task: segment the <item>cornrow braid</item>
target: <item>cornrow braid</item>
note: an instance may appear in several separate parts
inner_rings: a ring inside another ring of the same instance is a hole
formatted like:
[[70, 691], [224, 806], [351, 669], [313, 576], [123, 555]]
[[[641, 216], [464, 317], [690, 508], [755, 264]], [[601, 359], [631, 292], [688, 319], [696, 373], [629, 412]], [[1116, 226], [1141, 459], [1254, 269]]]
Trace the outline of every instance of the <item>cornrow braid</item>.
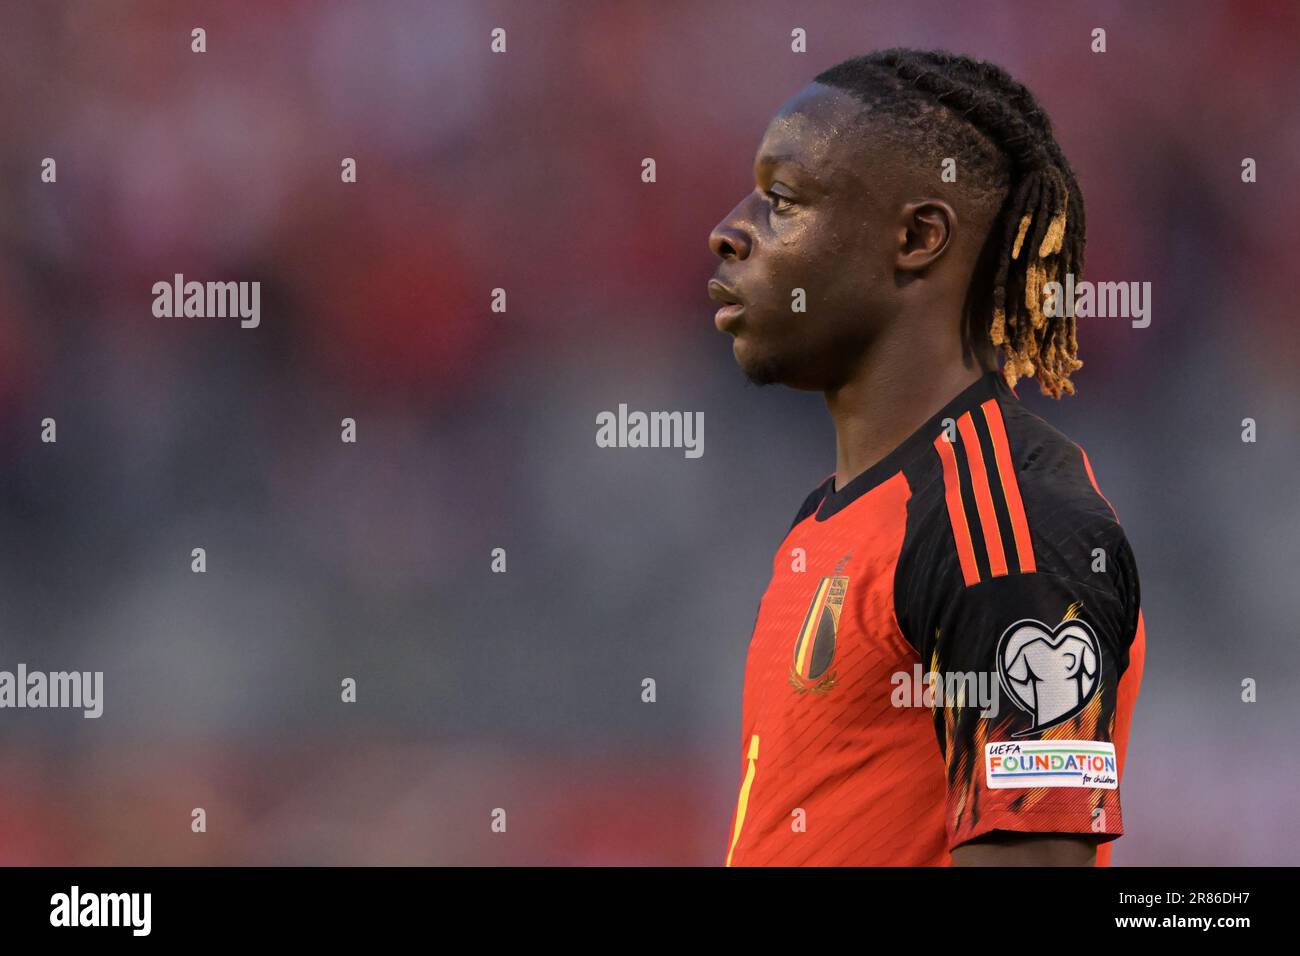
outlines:
[[1078, 358], [1075, 321], [1073, 315], [1047, 316], [1044, 310], [1044, 288], [1048, 282], [1062, 282], [1067, 273], [1082, 279], [1086, 236], [1083, 198], [1074, 173], [1055, 138], [1050, 120], [1030, 91], [995, 64], [945, 52], [891, 49], [848, 60], [817, 75], [816, 82], [847, 90], [872, 107], [874, 113], [889, 117], [929, 160], [957, 155], [965, 168], [985, 178], [973, 188], [1005, 193], [991, 228], [986, 253], [993, 277], [985, 298], [974, 303], [989, 343], [1002, 351], [1002, 373], [1012, 386], [1022, 377], [1037, 376], [1042, 393], [1058, 398], [1075, 391], [1070, 375], [1083, 365]]

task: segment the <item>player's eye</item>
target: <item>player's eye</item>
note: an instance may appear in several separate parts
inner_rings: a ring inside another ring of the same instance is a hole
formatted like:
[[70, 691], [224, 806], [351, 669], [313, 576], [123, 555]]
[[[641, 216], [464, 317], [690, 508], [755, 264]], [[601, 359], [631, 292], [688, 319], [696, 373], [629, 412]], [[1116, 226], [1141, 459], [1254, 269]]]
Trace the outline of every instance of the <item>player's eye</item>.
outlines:
[[774, 211], [779, 212], [783, 212], [787, 211], [795, 205], [793, 198], [774, 191], [775, 190], [769, 189], [766, 194], [772, 202]]

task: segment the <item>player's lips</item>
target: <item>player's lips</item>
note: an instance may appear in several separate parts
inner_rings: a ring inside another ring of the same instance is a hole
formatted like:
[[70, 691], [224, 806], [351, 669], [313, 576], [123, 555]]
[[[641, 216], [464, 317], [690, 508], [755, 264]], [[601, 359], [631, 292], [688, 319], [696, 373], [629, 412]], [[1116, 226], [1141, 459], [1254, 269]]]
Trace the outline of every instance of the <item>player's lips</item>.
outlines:
[[727, 326], [735, 320], [743, 311], [745, 306], [739, 294], [717, 279], [711, 279], [708, 284], [708, 293], [711, 298], [723, 304], [715, 314], [715, 326], [721, 331], [728, 331]]

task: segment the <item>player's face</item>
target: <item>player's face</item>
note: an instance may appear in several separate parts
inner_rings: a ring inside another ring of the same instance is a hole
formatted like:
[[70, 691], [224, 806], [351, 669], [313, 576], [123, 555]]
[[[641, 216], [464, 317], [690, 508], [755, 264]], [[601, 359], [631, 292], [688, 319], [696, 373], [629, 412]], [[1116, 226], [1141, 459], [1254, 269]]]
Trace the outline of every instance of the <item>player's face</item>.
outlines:
[[846, 382], [868, 342], [890, 314], [893, 297], [893, 258], [897, 248], [888, 202], [896, 185], [860, 128], [865, 105], [847, 93], [814, 83], [801, 90], [774, 116], [758, 148], [754, 165], [755, 186], [712, 231], [708, 244], [723, 261], [709, 284], [709, 295], [722, 304], [715, 319], [718, 328], [734, 337], [733, 354], [748, 377], [759, 384], [780, 383], [802, 389], [829, 390]]

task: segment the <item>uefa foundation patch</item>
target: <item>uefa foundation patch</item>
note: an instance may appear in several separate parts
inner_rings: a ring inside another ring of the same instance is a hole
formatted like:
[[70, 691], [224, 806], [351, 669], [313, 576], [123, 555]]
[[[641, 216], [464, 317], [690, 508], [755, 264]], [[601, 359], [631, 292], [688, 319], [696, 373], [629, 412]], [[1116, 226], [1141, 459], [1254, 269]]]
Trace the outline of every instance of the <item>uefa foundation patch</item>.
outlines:
[[1111, 742], [1085, 740], [1042, 740], [1019, 742], [992, 742], [985, 745], [986, 784], [990, 789], [1007, 788], [1070, 787], [1118, 789], [1118, 774], [1115, 747]]

